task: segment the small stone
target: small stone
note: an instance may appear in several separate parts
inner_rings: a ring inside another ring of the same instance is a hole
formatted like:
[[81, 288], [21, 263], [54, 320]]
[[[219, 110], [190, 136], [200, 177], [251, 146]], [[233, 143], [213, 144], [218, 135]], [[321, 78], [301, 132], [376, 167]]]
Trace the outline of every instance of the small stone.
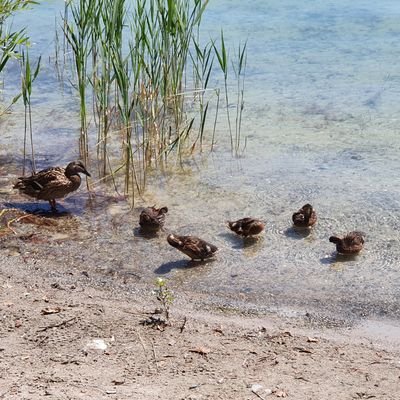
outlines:
[[272, 394], [273, 392], [273, 390], [269, 389], [265, 389], [262, 385], [258, 384], [253, 384], [249, 386], [252, 392], [259, 396], [268, 396]]
[[195, 385], [192, 385], [188, 388], [191, 390], [195, 389], [201, 385], [197, 384], [193, 384]]
[[89, 349], [98, 350], [106, 350], [108, 346], [107, 345], [103, 339], [94, 339], [85, 345], [85, 350]]
[[253, 393], [257, 393], [263, 390], [264, 389], [262, 385], [258, 384], [252, 384], [250, 389]]

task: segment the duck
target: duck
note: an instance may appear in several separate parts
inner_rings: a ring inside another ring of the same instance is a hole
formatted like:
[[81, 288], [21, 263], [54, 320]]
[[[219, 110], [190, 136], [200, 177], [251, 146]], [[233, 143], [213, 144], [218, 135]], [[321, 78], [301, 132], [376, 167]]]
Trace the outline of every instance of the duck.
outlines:
[[317, 220], [317, 215], [315, 211], [312, 206], [313, 205], [307, 204], [306, 203], [303, 207], [292, 215], [292, 220], [295, 227], [305, 228], [309, 228], [316, 224]]
[[359, 253], [363, 249], [364, 241], [364, 234], [357, 231], [347, 233], [342, 239], [336, 236], [331, 236], [328, 240], [336, 245], [336, 249], [339, 254], [346, 255], [353, 255]]
[[155, 206], [151, 206], [153, 207], [148, 207], [143, 210], [140, 215], [139, 220], [139, 224], [142, 230], [150, 232], [156, 232], [164, 227], [165, 219], [165, 215], [168, 211], [167, 207], [156, 208]]
[[229, 228], [234, 232], [240, 236], [247, 238], [248, 236], [252, 236], [260, 234], [265, 228], [265, 223], [260, 220], [251, 217], [247, 217], [234, 221], [227, 221]]
[[172, 234], [168, 234], [167, 239], [168, 243], [191, 258], [193, 260], [199, 260], [203, 261], [214, 256], [218, 250], [216, 246], [205, 241], [195, 236], [180, 236]]
[[13, 188], [30, 197], [40, 200], [46, 200], [49, 202], [52, 211], [56, 211], [56, 199], [63, 198], [68, 194], [75, 191], [80, 187], [81, 181], [80, 172], [90, 177], [91, 176], [82, 162], [78, 160], [70, 162], [65, 168], [61, 167], [52, 167], [45, 169], [26, 177], [19, 177]]

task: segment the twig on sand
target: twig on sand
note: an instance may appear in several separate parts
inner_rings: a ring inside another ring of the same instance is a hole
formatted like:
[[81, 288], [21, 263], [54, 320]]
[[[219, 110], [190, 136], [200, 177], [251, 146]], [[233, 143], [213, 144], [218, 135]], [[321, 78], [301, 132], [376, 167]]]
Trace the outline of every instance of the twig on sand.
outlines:
[[185, 316], [182, 324], [180, 328], [180, 333], [183, 333], [184, 328], [185, 329], [187, 321], [187, 317]]
[[265, 400], [265, 398], [260, 395], [255, 391], [252, 391], [252, 393], [256, 395], [256, 396], [262, 400]]
[[42, 332], [52, 328], [57, 328], [65, 325], [75, 320], [76, 318], [77, 317], [73, 317], [73, 318], [66, 320], [56, 324], [52, 324], [44, 327], [40, 327], [38, 330], [38, 332]]

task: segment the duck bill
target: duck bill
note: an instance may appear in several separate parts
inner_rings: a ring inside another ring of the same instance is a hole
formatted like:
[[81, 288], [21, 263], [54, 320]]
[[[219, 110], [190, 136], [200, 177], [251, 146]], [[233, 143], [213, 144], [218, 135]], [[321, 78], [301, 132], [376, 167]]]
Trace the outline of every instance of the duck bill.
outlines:
[[91, 177], [91, 174], [85, 169], [81, 172], [84, 174], [88, 176], [89, 177]]

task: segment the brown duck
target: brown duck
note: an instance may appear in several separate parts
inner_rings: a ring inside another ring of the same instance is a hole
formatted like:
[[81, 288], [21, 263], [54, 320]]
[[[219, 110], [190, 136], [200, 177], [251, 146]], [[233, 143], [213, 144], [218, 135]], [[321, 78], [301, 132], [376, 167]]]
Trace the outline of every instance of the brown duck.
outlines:
[[329, 241], [336, 244], [336, 249], [339, 254], [348, 255], [356, 254], [360, 252], [363, 248], [364, 242], [364, 235], [360, 232], [354, 231], [347, 234], [342, 238], [334, 236], [329, 237]]
[[254, 218], [246, 217], [247, 218], [240, 219], [236, 221], [228, 221], [228, 225], [231, 230], [240, 236], [246, 238], [249, 236], [258, 235], [264, 230], [265, 226], [264, 222], [260, 220]]
[[165, 215], [168, 211], [168, 208], [166, 206], [158, 209], [153, 206], [147, 208], [142, 211], [140, 215], [139, 222], [141, 229], [150, 232], [155, 232], [163, 228], [165, 221]]
[[218, 250], [217, 247], [197, 237], [193, 236], [181, 236], [169, 234], [167, 238], [168, 243], [172, 246], [176, 248], [188, 256], [193, 260], [199, 260], [204, 261], [205, 259], [213, 257]]
[[303, 228], [307, 228], [311, 227], [316, 224], [317, 220], [317, 215], [315, 211], [311, 205], [306, 203], [303, 207], [292, 215], [292, 219], [294, 226]]
[[68, 194], [78, 189], [81, 183], [80, 172], [90, 177], [90, 175], [81, 161], [74, 161], [69, 163], [66, 168], [58, 167], [51, 167], [35, 173], [28, 177], [19, 177], [17, 182], [13, 187], [24, 194], [39, 200], [45, 200], [49, 201], [52, 210], [56, 212], [56, 199], [65, 197]]

